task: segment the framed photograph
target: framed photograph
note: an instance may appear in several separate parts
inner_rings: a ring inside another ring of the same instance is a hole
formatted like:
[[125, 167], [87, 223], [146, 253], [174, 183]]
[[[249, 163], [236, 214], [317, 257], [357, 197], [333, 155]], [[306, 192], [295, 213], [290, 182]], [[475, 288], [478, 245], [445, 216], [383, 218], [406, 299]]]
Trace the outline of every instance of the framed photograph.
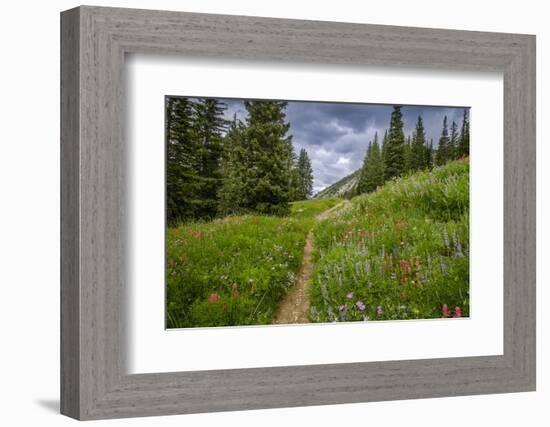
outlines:
[[80, 420], [329, 404], [535, 390], [535, 36], [82, 6], [61, 13], [61, 412]]

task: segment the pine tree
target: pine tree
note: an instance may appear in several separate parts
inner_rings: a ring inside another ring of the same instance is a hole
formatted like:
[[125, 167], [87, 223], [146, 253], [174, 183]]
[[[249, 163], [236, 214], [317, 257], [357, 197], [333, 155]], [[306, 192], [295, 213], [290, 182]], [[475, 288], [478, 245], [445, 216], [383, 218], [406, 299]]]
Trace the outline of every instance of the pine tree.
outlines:
[[306, 150], [303, 147], [300, 152], [297, 164], [298, 186], [297, 196], [296, 200], [303, 200], [311, 197], [313, 188], [313, 171], [309, 157]]
[[426, 139], [422, 116], [418, 116], [417, 123], [413, 134], [412, 151], [412, 169], [416, 171], [417, 170], [421, 170], [429, 167], [429, 155], [428, 151], [429, 149], [426, 144]]
[[442, 165], [446, 163], [449, 159], [449, 141], [447, 121], [447, 116], [445, 116], [443, 122], [443, 126], [436, 155], [436, 165]]
[[432, 169], [434, 165], [434, 156], [433, 139], [430, 139], [430, 144], [426, 148], [426, 164], [427, 168]]
[[288, 167], [290, 172], [289, 183], [289, 201], [295, 201], [299, 200], [300, 184], [300, 178], [298, 168], [298, 159], [293, 149], [289, 159], [289, 163]]
[[459, 139], [458, 152], [458, 157], [464, 157], [469, 156], [469, 149], [470, 135], [469, 137], [470, 129], [469, 118], [468, 113], [468, 109], [464, 109], [463, 116], [463, 120]]
[[355, 191], [356, 191], [356, 194], [360, 194], [368, 192], [368, 184], [370, 172], [369, 165], [369, 159], [371, 158], [372, 146], [372, 141], [369, 141], [366, 152], [364, 158], [361, 170]]
[[384, 182], [384, 178], [382, 153], [378, 141], [378, 134], [375, 132], [374, 140], [369, 143], [356, 189], [356, 194], [368, 193], [376, 190], [377, 187], [381, 186]]
[[449, 160], [453, 160], [457, 158], [458, 158], [458, 145], [459, 141], [458, 137], [457, 126], [456, 122], [453, 119], [451, 126], [451, 130], [449, 142], [448, 153]]
[[226, 129], [227, 123], [224, 117], [225, 104], [216, 99], [199, 99], [192, 105], [196, 116], [193, 125], [194, 133], [198, 146], [198, 150], [196, 154], [199, 160], [197, 171], [198, 175], [197, 180], [198, 192], [196, 217], [201, 218], [211, 218], [216, 215], [218, 208], [218, 193], [222, 183], [221, 166], [221, 160], [223, 148], [222, 143], [222, 134]]
[[248, 113], [245, 126], [238, 126], [233, 129], [231, 138], [239, 140], [228, 157], [235, 159], [230, 163], [235, 170], [232, 177], [225, 180], [223, 190], [228, 192], [224, 196], [223, 211], [228, 212], [254, 212], [264, 214], [284, 215], [289, 213], [291, 164], [292, 147], [291, 136], [286, 136], [290, 125], [285, 122], [285, 114], [286, 102], [257, 100], [259, 101], [245, 101], [245, 107]]
[[413, 163], [412, 142], [410, 134], [406, 139], [405, 141], [404, 150], [404, 169], [403, 173], [408, 173], [412, 171], [413, 169]]
[[385, 145], [385, 156], [384, 156], [385, 172], [384, 170], [386, 180], [399, 176], [403, 173], [405, 167], [404, 150], [405, 141], [404, 139], [402, 115], [401, 110], [401, 106], [395, 106], [391, 115], [390, 126], [387, 138], [387, 142]]
[[172, 97], [166, 97], [166, 140], [167, 170], [166, 185], [167, 223], [172, 224], [195, 217], [197, 208], [198, 179], [197, 166], [199, 162], [197, 158], [198, 147], [193, 126], [194, 117], [193, 104], [188, 98]]
[[372, 148], [370, 164], [372, 180], [368, 184], [372, 191], [377, 190], [375, 189], [384, 184], [384, 164], [380, 147], [378, 141], [378, 136], [375, 132]]
[[247, 149], [246, 139], [246, 129], [244, 124], [234, 115], [233, 121], [231, 122], [227, 133], [224, 138], [222, 164], [222, 184], [219, 190], [218, 197], [219, 199], [218, 212], [221, 216], [225, 216], [229, 214], [238, 214], [244, 212], [245, 200], [245, 192], [247, 168], [249, 163], [249, 153]]
[[382, 164], [382, 166], [384, 177], [384, 181], [385, 179], [385, 164], [387, 156], [387, 151], [388, 133], [387, 128], [384, 132], [384, 134], [381, 147], [380, 148]]

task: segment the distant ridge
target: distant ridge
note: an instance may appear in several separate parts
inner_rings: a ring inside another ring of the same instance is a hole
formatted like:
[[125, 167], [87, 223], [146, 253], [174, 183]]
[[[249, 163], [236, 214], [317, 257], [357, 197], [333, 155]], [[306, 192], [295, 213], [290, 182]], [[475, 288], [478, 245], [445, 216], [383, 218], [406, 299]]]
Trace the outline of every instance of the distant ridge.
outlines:
[[348, 175], [317, 193], [313, 198], [321, 198], [338, 197], [349, 198], [353, 196], [360, 176], [361, 169], [359, 169], [354, 172]]

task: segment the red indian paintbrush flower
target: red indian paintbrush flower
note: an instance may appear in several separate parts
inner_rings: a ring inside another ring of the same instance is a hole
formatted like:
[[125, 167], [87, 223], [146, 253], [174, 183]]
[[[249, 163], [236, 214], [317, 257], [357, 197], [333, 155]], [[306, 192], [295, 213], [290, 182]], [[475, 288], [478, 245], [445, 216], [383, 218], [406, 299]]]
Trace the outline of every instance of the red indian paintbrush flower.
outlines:
[[219, 297], [217, 293], [212, 293], [209, 298], [210, 302], [210, 303], [214, 304], [218, 301]]
[[456, 308], [455, 306], [454, 313], [454, 317], [460, 318], [462, 316], [461, 309], [461, 308], [457, 306]]
[[447, 304], [443, 304], [441, 311], [442, 311], [442, 317], [448, 317], [449, 313], [449, 309]]

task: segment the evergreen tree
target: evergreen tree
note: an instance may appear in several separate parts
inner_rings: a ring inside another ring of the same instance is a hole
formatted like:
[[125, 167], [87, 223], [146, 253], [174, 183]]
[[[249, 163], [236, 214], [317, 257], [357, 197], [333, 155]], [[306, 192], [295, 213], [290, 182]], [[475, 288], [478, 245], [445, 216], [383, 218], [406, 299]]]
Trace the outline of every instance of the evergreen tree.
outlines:
[[197, 210], [195, 216], [200, 218], [207, 217], [211, 218], [216, 215], [218, 207], [218, 193], [222, 183], [221, 166], [221, 160], [223, 148], [222, 143], [222, 133], [226, 131], [227, 124], [224, 116], [225, 104], [216, 99], [199, 99], [193, 105], [195, 119], [193, 123], [194, 133], [198, 147], [196, 155], [198, 159], [197, 171], [198, 175], [197, 179], [198, 195], [196, 202], [197, 206]]
[[429, 167], [429, 148], [426, 144], [426, 139], [425, 132], [423, 124], [423, 120], [421, 116], [418, 117], [414, 133], [413, 132], [412, 153], [412, 170], [421, 170]]
[[463, 118], [459, 140], [458, 149], [458, 157], [464, 157], [469, 156], [469, 139], [470, 141], [469, 132], [470, 127], [469, 122], [468, 109], [464, 109]]
[[436, 155], [435, 163], [439, 166], [445, 164], [449, 159], [448, 153], [449, 151], [449, 141], [447, 120], [447, 116], [445, 116], [443, 122], [443, 126]]
[[370, 165], [372, 181], [369, 182], [368, 185], [373, 191], [380, 186], [384, 184], [384, 164], [380, 147], [378, 141], [378, 136], [376, 132], [375, 134], [372, 147]]
[[433, 139], [430, 139], [430, 144], [426, 148], [426, 164], [427, 168], [432, 169], [434, 165], [434, 156]]
[[382, 144], [380, 148], [382, 164], [382, 168], [384, 176], [384, 181], [385, 179], [385, 164], [387, 156], [387, 151], [388, 133], [387, 128], [384, 132], [384, 136], [382, 142]]
[[300, 184], [300, 177], [298, 167], [298, 160], [295, 152], [292, 150], [289, 162], [290, 177], [289, 178], [289, 201], [295, 201], [299, 200]]
[[402, 119], [401, 106], [395, 106], [391, 115], [390, 126], [385, 147], [385, 153], [384, 160], [385, 168], [384, 172], [386, 180], [399, 176], [403, 173], [405, 167], [404, 150], [405, 143], [403, 129], [403, 123]]
[[246, 175], [248, 172], [247, 168], [250, 162], [248, 149], [246, 142], [246, 126], [234, 115], [233, 121], [231, 122], [227, 133], [224, 138], [222, 164], [222, 184], [218, 193], [219, 199], [218, 212], [221, 216], [225, 216], [229, 214], [236, 214], [244, 212], [245, 198]]
[[356, 194], [360, 194], [368, 192], [368, 182], [370, 173], [369, 164], [369, 159], [371, 158], [372, 146], [372, 141], [369, 141], [366, 152], [364, 158], [361, 170], [358, 181], [356, 187]]
[[311, 197], [313, 188], [313, 171], [309, 157], [306, 150], [303, 147], [300, 152], [297, 164], [298, 188], [296, 200], [303, 200]]
[[458, 138], [457, 125], [454, 119], [451, 125], [451, 130], [449, 142], [448, 155], [449, 160], [453, 160], [458, 158], [458, 146], [459, 140]]
[[412, 146], [411, 137], [410, 135], [406, 138], [405, 142], [404, 151], [404, 173], [408, 173], [412, 171], [413, 169], [413, 159]]
[[289, 203], [290, 199], [292, 152], [291, 136], [286, 136], [290, 125], [285, 122], [285, 114], [286, 102], [255, 100], [243, 102], [248, 113], [245, 126], [234, 125], [228, 135], [229, 139], [234, 146], [229, 151], [228, 157], [232, 169], [231, 176], [226, 178], [223, 187], [224, 192], [222, 208], [223, 213], [238, 212], [254, 212], [264, 214], [284, 215], [288, 213], [290, 208]]
[[384, 174], [382, 152], [378, 140], [378, 134], [375, 132], [374, 140], [369, 144], [356, 189], [356, 194], [368, 193], [376, 190], [377, 187], [381, 186], [384, 182]]
[[167, 174], [166, 194], [167, 222], [171, 224], [194, 217], [197, 210], [198, 179], [197, 166], [199, 162], [197, 158], [198, 147], [193, 126], [194, 114], [192, 102], [188, 98], [172, 97], [166, 97], [166, 140]]

